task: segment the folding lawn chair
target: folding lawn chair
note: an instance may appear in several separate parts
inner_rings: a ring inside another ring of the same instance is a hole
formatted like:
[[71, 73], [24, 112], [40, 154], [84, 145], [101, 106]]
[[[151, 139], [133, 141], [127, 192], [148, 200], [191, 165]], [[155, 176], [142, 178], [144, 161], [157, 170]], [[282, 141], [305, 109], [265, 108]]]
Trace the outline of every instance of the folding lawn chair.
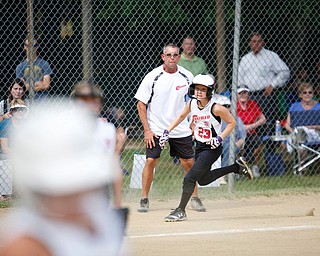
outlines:
[[[308, 110], [306, 111], [294, 111], [290, 112], [290, 124], [294, 129], [292, 136], [293, 147], [297, 153], [297, 163], [294, 167], [294, 174], [301, 174], [304, 169], [314, 162], [320, 159], [320, 130], [309, 129], [305, 126], [311, 126], [320, 125], [320, 110]], [[300, 149], [304, 149], [308, 151], [308, 157], [304, 159], [301, 159], [301, 154]]]

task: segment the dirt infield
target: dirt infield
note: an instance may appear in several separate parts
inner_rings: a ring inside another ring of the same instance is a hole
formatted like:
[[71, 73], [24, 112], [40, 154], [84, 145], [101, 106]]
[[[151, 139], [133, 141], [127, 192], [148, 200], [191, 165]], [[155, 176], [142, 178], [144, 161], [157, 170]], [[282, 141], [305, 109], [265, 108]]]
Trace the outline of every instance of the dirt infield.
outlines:
[[[203, 200], [208, 212], [200, 213], [187, 210], [188, 220], [183, 222], [173, 223], [166, 223], [163, 219], [176, 205], [178, 201], [161, 202], [151, 201], [151, 212], [144, 214], [136, 212], [137, 203], [128, 204], [131, 211], [128, 226], [127, 235], [124, 241], [124, 255], [142, 256], [173, 255], [185, 256], [194, 255], [198, 256], [211, 255], [300, 255], [320, 255], [320, 194], [309, 194], [311, 195], [268, 197], [262, 197], [228, 200]], [[14, 209], [0, 209], [1, 218]], [[2, 230], [0, 226], [0, 236]]]
[[264, 197], [228, 200], [204, 201], [208, 212], [200, 213], [187, 210], [188, 220], [183, 222], [175, 223], [166, 223], [163, 219], [169, 212], [170, 208], [175, 208], [177, 201], [161, 202], [151, 201], [151, 212], [144, 214], [136, 213], [137, 204], [130, 204], [131, 211], [125, 244], [132, 253], [139, 256], [150, 255], [177, 255], [181, 256], [194, 255], [200, 256], [207, 255], [320, 255], [320, 195], [316, 194], [309, 195], [269, 197]]

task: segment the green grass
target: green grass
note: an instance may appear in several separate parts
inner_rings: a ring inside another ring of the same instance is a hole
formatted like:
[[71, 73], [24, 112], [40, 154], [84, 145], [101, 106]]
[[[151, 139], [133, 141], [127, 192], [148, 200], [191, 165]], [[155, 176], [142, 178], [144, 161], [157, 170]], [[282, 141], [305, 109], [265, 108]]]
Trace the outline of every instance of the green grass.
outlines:
[[11, 200], [3, 200], [5, 201], [0, 201], [0, 208], [7, 208], [12, 206], [13, 205], [13, 201]]
[[[244, 178], [235, 181], [232, 193], [229, 193], [228, 189], [228, 185], [224, 185], [217, 188], [200, 188], [200, 197], [211, 199], [225, 198], [246, 197], [263, 195], [264, 196], [275, 196], [283, 194], [295, 194], [316, 193], [320, 193], [320, 177], [319, 168], [317, 164], [310, 167], [308, 173], [312, 173], [312, 175], [300, 176], [293, 175], [292, 164], [290, 161], [287, 165], [286, 175], [280, 176], [269, 176], [263, 175], [260, 177], [251, 181]], [[172, 159], [169, 155], [169, 150], [167, 149], [162, 152], [161, 157], [157, 166], [152, 188], [149, 196], [156, 200], [162, 200], [175, 199], [179, 198], [182, 190], [182, 184], [184, 171], [180, 165], [176, 166], [172, 163]], [[133, 154], [137, 152], [141, 154], [145, 154], [144, 146], [136, 140], [135, 144], [135, 148], [126, 149], [123, 154], [124, 167], [131, 173], [133, 161]], [[123, 193], [125, 201], [137, 201], [140, 197], [141, 189], [132, 189], [129, 187], [130, 181], [130, 174], [124, 177]]]

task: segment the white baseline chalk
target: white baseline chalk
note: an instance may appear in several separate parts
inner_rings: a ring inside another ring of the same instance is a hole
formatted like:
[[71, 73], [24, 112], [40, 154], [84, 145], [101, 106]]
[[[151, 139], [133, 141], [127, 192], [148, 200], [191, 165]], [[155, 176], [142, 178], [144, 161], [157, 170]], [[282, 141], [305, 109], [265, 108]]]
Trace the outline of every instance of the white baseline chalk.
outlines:
[[226, 235], [231, 234], [252, 233], [265, 232], [284, 231], [288, 231], [309, 230], [315, 230], [320, 229], [320, 225], [303, 225], [301, 226], [292, 226], [272, 227], [258, 228], [240, 229], [218, 230], [214, 230], [195, 232], [189, 232], [173, 233], [169, 233], [155, 234], [145, 235], [127, 236], [126, 238], [130, 239], [141, 238], [165, 237], [176, 236], [183, 236], [204, 235], [219, 235], [224, 234]]

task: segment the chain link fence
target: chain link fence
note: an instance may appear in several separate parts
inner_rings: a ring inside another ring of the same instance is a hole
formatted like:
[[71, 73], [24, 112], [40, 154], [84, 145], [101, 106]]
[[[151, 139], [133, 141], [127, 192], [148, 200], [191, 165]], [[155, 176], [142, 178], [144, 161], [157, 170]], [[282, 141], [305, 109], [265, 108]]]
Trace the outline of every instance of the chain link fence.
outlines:
[[[216, 93], [233, 99], [233, 104], [238, 96], [242, 105], [229, 104], [243, 121], [246, 137], [244, 149], [233, 140], [230, 142], [232, 151], [245, 156], [254, 170], [255, 179], [251, 181], [230, 176], [225, 186], [219, 180], [212, 187], [200, 189], [200, 197], [227, 196], [232, 190], [235, 195], [296, 191], [318, 190], [320, 178], [319, 161], [315, 160], [304, 169], [302, 162], [316, 156], [319, 149], [319, 129], [319, 106], [316, 102], [320, 96], [320, 30], [320, 2], [315, 0], [253, 1], [244, 0], [188, 1], [107, 0], [95, 1], [86, 0], [46, 1], [34, 0], [32, 4], [34, 34], [36, 39], [33, 50], [46, 62], [35, 63], [34, 86], [43, 86], [51, 96], [68, 96], [74, 84], [85, 78], [101, 86], [105, 100], [103, 115], [108, 116], [113, 115], [126, 131], [127, 139], [121, 157], [123, 172], [123, 195], [129, 200], [135, 200], [140, 197], [141, 178], [145, 149], [143, 142], [143, 131], [137, 112], [135, 94], [143, 78], [149, 71], [162, 64], [160, 56], [165, 43], [175, 43], [181, 47], [184, 38], [191, 37], [195, 43], [195, 54], [205, 61], [208, 73], [213, 74], [217, 82]], [[5, 103], [8, 98], [8, 91], [19, 70], [18, 65], [26, 59], [26, 42], [28, 31], [27, 1], [11, 1], [1, 0], [1, 35], [1, 96]], [[167, 148], [162, 155], [156, 170], [150, 196], [156, 198], [179, 197], [184, 171], [178, 160], [170, 157]], [[4, 195], [9, 195], [11, 178], [6, 168], [1, 168], [0, 192]], [[248, 98], [256, 101], [261, 112], [247, 105]], [[275, 128], [277, 119], [282, 127], [282, 134], [276, 137]], [[296, 110], [302, 112], [311, 108], [307, 115], [296, 117]], [[303, 102], [298, 109], [290, 109], [293, 102]], [[294, 130], [295, 126], [312, 126], [313, 130], [302, 128]], [[291, 128], [286, 122], [290, 110]], [[309, 141], [303, 147], [300, 141]], [[230, 153], [231, 162], [236, 157]], [[239, 84], [245, 89], [237, 90]], [[49, 85], [45, 78], [50, 77]], [[261, 119], [261, 114], [265, 116], [265, 120]]]

